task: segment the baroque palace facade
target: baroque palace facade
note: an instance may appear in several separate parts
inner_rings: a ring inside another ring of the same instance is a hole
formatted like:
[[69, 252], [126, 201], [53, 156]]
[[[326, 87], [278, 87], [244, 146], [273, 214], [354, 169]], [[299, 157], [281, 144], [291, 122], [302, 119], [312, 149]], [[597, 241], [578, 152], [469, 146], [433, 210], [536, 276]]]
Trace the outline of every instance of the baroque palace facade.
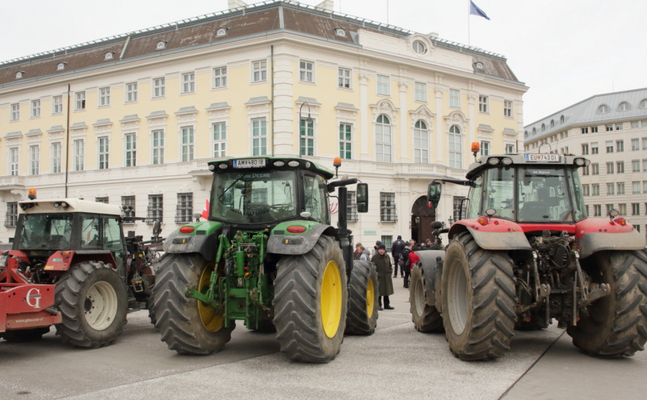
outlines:
[[[286, 0], [249, 5], [230, 0], [230, 10], [0, 63], [0, 160], [0, 209], [7, 211], [0, 227], [0, 241], [7, 242], [14, 235], [18, 202], [27, 198], [28, 188], [37, 188], [39, 198], [74, 197], [134, 207], [136, 217], [146, 217], [128, 228], [149, 237], [151, 222], [161, 218], [164, 236], [202, 211], [209, 195], [211, 176], [206, 162], [222, 157], [265, 156], [302, 156], [332, 169], [333, 157], [342, 156], [341, 174], [370, 184], [370, 211], [359, 218], [351, 202], [350, 226], [356, 241], [389, 243], [398, 234], [423, 239], [430, 236], [429, 223], [435, 219], [447, 221], [464, 192], [455, 185], [447, 185], [437, 215], [426, 207], [426, 187], [432, 179], [440, 177], [463, 178], [471, 159], [470, 142], [481, 141], [482, 152], [513, 152], [523, 148], [522, 96], [528, 88], [514, 76], [503, 56], [440, 39], [437, 34], [422, 34], [333, 12], [331, 0], [314, 7]], [[330, 206], [335, 220], [336, 205], [334, 197]]]
[[601, 217], [606, 216], [611, 209], [616, 209], [638, 230], [647, 235], [647, 88], [644, 88], [593, 96], [526, 126], [524, 131], [526, 151], [582, 155], [591, 161], [591, 165], [580, 169], [580, 177], [588, 216]]

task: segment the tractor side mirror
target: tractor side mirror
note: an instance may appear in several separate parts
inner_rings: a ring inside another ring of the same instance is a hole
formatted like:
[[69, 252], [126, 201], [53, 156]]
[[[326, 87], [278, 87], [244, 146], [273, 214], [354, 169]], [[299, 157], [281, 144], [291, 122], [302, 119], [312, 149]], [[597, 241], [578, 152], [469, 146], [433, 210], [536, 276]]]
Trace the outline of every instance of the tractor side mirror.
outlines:
[[440, 221], [435, 221], [431, 223], [431, 227], [433, 230], [442, 229], [443, 225], [444, 224]]
[[161, 231], [161, 224], [159, 220], [155, 220], [153, 224], [153, 236], [155, 236], [156, 237], [160, 235]]
[[357, 183], [356, 197], [357, 211], [359, 213], [364, 213], [368, 212], [368, 202], [369, 204], [368, 195], [368, 184], [364, 183]]
[[442, 190], [442, 186], [441, 182], [434, 181], [429, 184], [428, 188], [427, 199], [432, 205], [432, 209], [436, 209], [440, 200]]

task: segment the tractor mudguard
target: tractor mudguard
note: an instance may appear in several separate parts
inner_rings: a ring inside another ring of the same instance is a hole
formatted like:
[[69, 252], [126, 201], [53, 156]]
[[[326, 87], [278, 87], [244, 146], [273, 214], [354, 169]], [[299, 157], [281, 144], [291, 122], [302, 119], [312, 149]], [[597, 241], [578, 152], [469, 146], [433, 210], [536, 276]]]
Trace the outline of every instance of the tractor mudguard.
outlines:
[[615, 220], [604, 219], [600, 218], [588, 218], [575, 224], [575, 235], [579, 242], [580, 257], [585, 258], [596, 252], [604, 250], [639, 250], [644, 248], [645, 242], [643, 235], [637, 231], [629, 224], [622, 225]]
[[422, 250], [415, 253], [420, 257], [422, 266], [421, 268], [425, 281], [425, 300], [428, 306], [436, 306], [436, 276], [437, 258], [440, 257], [443, 261], [445, 257], [445, 250]]
[[193, 227], [194, 229], [190, 234], [184, 234], [179, 231], [175, 231], [168, 236], [164, 243], [163, 249], [165, 253], [175, 254], [198, 253], [202, 255], [206, 260], [215, 260], [219, 244], [218, 237], [221, 233], [222, 224], [217, 222], [209, 221], [204, 221], [184, 226], [180, 229], [187, 227]]
[[533, 250], [520, 225], [511, 221], [495, 218], [488, 218], [488, 225], [482, 225], [478, 223], [476, 219], [462, 220], [455, 223], [450, 229], [448, 236], [450, 240], [454, 236], [468, 230], [480, 248], [488, 250]]
[[312, 222], [299, 221], [299, 223], [304, 222], [303, 225], [306, 226], [310, 224], [309, 229], [302, 233], [296, 234], [289, 233], [285, 235], [287, 226], [295, 225], [295, 221], [283, 223], [274, 228], [271, 235], [268, 240], [267, 248], [269, 253], [285, 255], [298, 255], [305, 254], [311, 250], [317, 242], [320, 236], [324, 234], [334, 237], [337, 241], [338, 236], [335, 228], [329, 225], [321, 224], [312, 224]]

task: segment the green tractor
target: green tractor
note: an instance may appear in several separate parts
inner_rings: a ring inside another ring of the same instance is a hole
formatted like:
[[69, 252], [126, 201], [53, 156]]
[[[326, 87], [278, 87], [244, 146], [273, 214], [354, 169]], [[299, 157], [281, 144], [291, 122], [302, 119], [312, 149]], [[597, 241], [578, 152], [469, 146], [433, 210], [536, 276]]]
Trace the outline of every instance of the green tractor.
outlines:
[[[352, 260], [352, 234], [347, 228], [347, 185], [357, 184], [356, 195], [357, 212], [368, 211], [368, 186], [353, 179], [333, 180], [337, 175], [311, 161], [302, 159], [265, 157], [220, 160], [208, 163], [213, 176], [207, 221], [199, 221], [183, 226], [166, 240], [154, 294], [154, 312], [163, 342], [180, 354], [208, 354], [219, 351], [229, 341], [237, 320], [242, 320], [248, 329], [264, 332], [275, 332], [282, 351], [293, 361], [324, 363], [333, 360], [339, 352], [344, 332], [368, 336], [374, 332], [377, 318], [377, 273], [373, 263]], [[338, 187], [338, 228], [330, 225], [329, 193], [335, 192]], [[336, 169], [341, 165], [340, 159], [335, 159]]]

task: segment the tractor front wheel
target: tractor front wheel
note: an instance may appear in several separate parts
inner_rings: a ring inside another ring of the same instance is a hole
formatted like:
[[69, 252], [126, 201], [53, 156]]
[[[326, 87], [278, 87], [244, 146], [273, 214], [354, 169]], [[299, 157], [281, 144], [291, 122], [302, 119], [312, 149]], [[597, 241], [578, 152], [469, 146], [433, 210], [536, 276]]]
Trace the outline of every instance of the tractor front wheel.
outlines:
[[58, 334], [67, 342], [79, 347], [92, 348], [102, 347], [111, 343], [121, 333], [126, 322], [126, 316], [128, 308], [127, 289], [117, 271], [100, 261], [85, 261], [75, 265], [57, 282], [55, 292], [56, 306], [62, 313], [62, 322], [56, 326]]
[[377, 306], [378, 302], [378, 278], [376, 266], [372, 263], [368, 261], [361, 261], [354, 261], [349, 284], [349, 293], [350, 293], [348, 310], [346, 322], [346, 333], [350, 333], [360, 335], [370, 335], [374, 333], [378, 316]]
[[161, 336], [161, 340], [165, 342], [170, 350], [174, 350], [181, 354], [190, 354], [207, 355], [221, 350], [231, 337], [231, 333], [235, 327], [235, 321], [229, 321], [229, 326], [225, 328], [225, 318], [218, 310], [194, 298], [190, 298], [185, 295], [186, 288], [195, 287], [198, 292], [205, 293], [209, 289], [211, 275], [214, 270], [215, 263], [207, 261], [200, 254], [168, 254], [162, 261], [156, 276], [153, 311], [156, 321], [155, 327], [159, 329]]
[[341, 250], [334, 239], [328, 236], [321, 236], [315, 245], [307, 254], [283, 257], [277, 265], [278, 274], [274, 282], [275, 294], [273, 302], [275, 314], [274, 321], [277, 331], [277, 339], [280, 343], [281, 349], [290, 360], [304, 362], [325, 363], [334, 359], [339, 352], [345, 328], [347, 309], [347, 279]]
[[461, 233], [448, 245], [442, 274], [443, 320], [447, 339], [451, 350], [455, 356], [463, 360], [483, 360], [499, 358], [509, 349], [516, 319], [515, 309], [516, 303], [514, 265], [512, 260], [504, 251], [489, 251], [480, 248], [468, 232]]
[[614, 251], [595, 255], [593, 260], [583, 260], [583, 266], [592, 268], [587, 271], [592, 278], [594, 283], [606, 283], [610, 285], [610, 294], [595, 301], [587, 307], [586, 313], [580, 313], [580, 319], [576, 326], [569, 326], [566, 331], [572, 338], [575, 346], [592, 355], [613, 358], [625, 356], [632, 356], [637, 350], [643, 350], [647, 339], [647, 253], [643, 251]]

